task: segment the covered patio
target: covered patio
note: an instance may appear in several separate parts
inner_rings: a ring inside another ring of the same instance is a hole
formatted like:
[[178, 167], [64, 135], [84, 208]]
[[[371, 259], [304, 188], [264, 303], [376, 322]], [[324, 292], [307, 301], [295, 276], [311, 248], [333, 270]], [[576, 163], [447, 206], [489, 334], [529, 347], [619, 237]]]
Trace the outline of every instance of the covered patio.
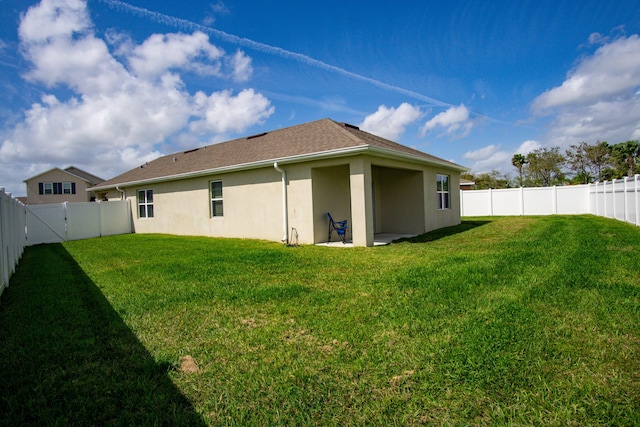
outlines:
[[[398, 238], [418, 235], [425, 231], [424, 175], [423, 171], [378, 164], [372, 164], [372, 159], [360, 157], [341, 164], [312, 168], [312, 190], [315, 243], [330, 246], [374, 246], [385, 245]], [[327, 211], [338, 221], [347, 220], [349, 228], [347, 232], [347, 244], [342, 244], [335, 232], [328, 242], [328, 226]]]

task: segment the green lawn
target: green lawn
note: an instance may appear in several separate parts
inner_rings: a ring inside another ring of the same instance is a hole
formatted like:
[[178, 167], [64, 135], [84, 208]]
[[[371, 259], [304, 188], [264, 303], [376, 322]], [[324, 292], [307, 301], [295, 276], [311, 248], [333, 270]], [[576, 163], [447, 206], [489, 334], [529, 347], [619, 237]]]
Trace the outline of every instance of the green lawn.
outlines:
[[233, 425], [640, 425], [640, 229], [618, 221], [589, 216], [553, 217], [475, 218], [457, 226], [384, 247], [347, 249], [308, 246], [292, 247], [261, 241], [156, 235], [125, 235], [28, 248], [0, 304], [0, 424]]

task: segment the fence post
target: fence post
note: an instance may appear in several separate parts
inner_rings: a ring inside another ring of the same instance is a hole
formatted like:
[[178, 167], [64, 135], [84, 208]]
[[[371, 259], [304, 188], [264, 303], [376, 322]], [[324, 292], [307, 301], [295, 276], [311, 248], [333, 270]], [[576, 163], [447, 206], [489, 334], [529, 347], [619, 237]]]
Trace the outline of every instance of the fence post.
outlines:
[[521, 216], [523, 216], [525, 215], [525, 211], [524, 192], [524, 187], [522, 186], [521, 185], [519, 193], [520, 195], [520, 206]]
[[5, 211], [5, 195], [4, 188], [0, 188], [0, 275], [0, 295], [6, 286], [8, 288], [8, 271], [9, 267], [5, 249], [5, 238], [6, 240], [5, 225], [6, 218]]
[[634, 177], [634, 182], [635, 204], [635, 224], [636, 226], [640, 226], [640, 208], [638, 192], [638, 182], [640, 178], [640, 174], [636, 174]]
[[491, 188], [489, 188], [489, 192], [490, 216], [493, 216], [493, 189]]
[[628, 219], [628, 215], [627, 196], [627, 185], [628, 177], [624, 177], [623, 188], [623, 197], [624, 217], [624, 221], [629, 223]]
[[607, 212], [606, 193], [606, 185], [607, 181], [605, 180], [603, 183], [603, 217], [607, 217]]

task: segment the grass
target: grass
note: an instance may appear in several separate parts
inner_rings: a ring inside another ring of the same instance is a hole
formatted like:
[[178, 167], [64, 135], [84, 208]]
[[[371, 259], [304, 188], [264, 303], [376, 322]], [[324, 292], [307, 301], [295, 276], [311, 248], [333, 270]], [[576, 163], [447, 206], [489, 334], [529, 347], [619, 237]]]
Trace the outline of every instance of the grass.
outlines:
[[0, 306], [0, 419], [11, 425], [23, 424], [326, 425], [640, 425], [640, 229], [620, 222], [591, 216], [483, 218], [385, 247], [342, 249], [309, 246], [287, 247], [271, 242], [158, 235], [125, 235], [28, 248]]

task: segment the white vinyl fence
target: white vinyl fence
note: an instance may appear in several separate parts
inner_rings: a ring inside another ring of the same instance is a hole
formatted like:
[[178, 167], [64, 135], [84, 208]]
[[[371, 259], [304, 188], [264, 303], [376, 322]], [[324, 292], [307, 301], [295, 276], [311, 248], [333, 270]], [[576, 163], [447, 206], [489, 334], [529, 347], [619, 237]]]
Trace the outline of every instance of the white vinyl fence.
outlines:
[[640, 174], [627, 178], [599, 183], [582, 185], [555, 187], [544, 187], [489, 190], [471, 190], [461, 191], [461, 216], [506, 216], [529, 215], [574, 214], [592, 214], [620, 220], [640, 226]]
[[34, 205], [27, 205], [26, 221], [27, 245], [34, 245], [44, 243], [56, 243], [71, 240], [76, 240], [120, 234], [132, 233], [131, 209], [130, 211], [129, 201], [112, 201], [99, 203], [93, 202]]
[[0, 291], [0, 295], [9, 285], [9, 280], [15, 269], [23, 253], [26, 242], [25, 228], [26, 222], [26, 207], [20, 202], [9, 194], [5, 192], [4, 188], [0, 188]]

